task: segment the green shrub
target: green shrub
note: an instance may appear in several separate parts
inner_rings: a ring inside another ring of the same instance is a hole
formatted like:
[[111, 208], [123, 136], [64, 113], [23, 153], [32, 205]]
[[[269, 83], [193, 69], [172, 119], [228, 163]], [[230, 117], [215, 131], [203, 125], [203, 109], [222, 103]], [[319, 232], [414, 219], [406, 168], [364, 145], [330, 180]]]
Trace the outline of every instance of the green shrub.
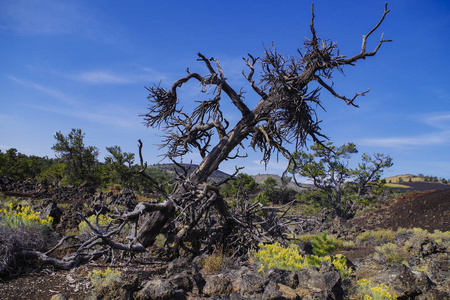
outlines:
[[260, 193], [251, 201], [253, 203], [258, 202], [262, 204], [264, 206], [270, 206], [268, 205], [272, 202], [269, 196], [269, 193], [268, 193], [264, 191]]
[[260, 249], [254, 253], [256, 258], [260, 262], [261, 266], [258, 272], [262, 272], [267, 269], [272, 269], [274, 268], [288, 270], [292, 270], [303, 269], [305, 266], [305, 257], [299, 254], [298, 251], [292, 248], [284, 248], [277, 243], [273, 244], [265, 244], [267, 245], [260, 244], [259, 247]]
[[358, 300], [396, 300], [397, 298], [396, 294], [394, 293], [391, 294], [389, 291], [389, 287], [383, 284], [381, 284], [374, 286], [369, 280], [364, 279], [357, 281], [357, 291], [356, 295]]
[[318, 256], [323, 257], [328, 255], [336, 249], [335, 241], [333, 239], [329, 239], [327, 236], [327, 232], [325, 231], [320, 235], [315, 235], [313, 239], [310, 241], [313, 248], [313, 253]]
[[323, 208], [319, 205], [311, 204], [300, 204], [300, 213], [307, 216], [315, 216], [319, 215]]
[[[320, 235], [314, 235], [308, 234], [300, 236], [299, 239], [302, 241], [311, 243], [313, 249], [313, 253], [319, 256], [323, 256], [328, 255], [334, 251], [340, 249], [344, 246], [345, 241], [336, 238], [332, 235], [327, 235], [327, 232], [324, 232]], [[326, 251], [325, 255], [319, 254]], [[354, 245], [354, 243], [351, 244]]]
[[392, 242], [396, 236], [395, 232], [389, 229], [381, 229], [379, 230], [370, 230], [365, 232], [361, 234], [356, 238], [359, 243], [364, 244], [368, 243], [372, 241], [378, 243], [383, 243]]
[[328, 206], [326, 199], [328, 199], [328, 195], [325, 191], [318, 189], [313, 189], [311, 190], [306, 190], [299, 193], [295, 196], [299, 203], [306, 204], [310, 205], [320, 210], [324, 207]]
[[397, 263], [402, 263], [407, 264], [406, 260], [406, 256], [403, 250], [397, 245], [393, 243], [388, 243], [381, 246], [379, 246], [375, 248], [376, 252], [374, 253], [374, 257], [375, 259], [379, 259], [381, 255], [384, 256], [387, 261], [389, 266], [392, 262]]
[[435, 230], [434, 233], [430, 233], [429, 236], [432, 240], [446, 248], [450, 248], [450, 231], [447, 231], [443, 232], [439, 230]]
[[324, 260], [329, 257], [335, 267], [339, 273], [342, 279], [346, 279], [347, 278], [351, 275], [352, 271], [352, 269], [347, 266], [347, 261], [346, 257], [341, 254], [338, 254], [334, 256], [328, 256], [324, 258]]
[[410, 229], [406, 230], [406, 233], [412, 234], [412, 239], [413, 237], [416, 241], [420, 240], [429, 239], [437, 243], [442, 244], [447, 247], [449, 246], [450, 236], [450, 231], [447, 231], [443, 232], [439, 230], [436, 230], [432, 233], [431, 233], [424, 229], [420, 228], [412, 228], [414, 229]]
[[304, 242], [309, 242], [313, 239], [315, 235], [309, 234], [306, 234], [302, 235], [298, 237], [299, 239], [300, 240]]
[[356, 212], [354, 217], [357, 217], [362, 216], [371, 211], [374, 211], [375, 209], [375, 207], [371, 206], [366, 206], [362, 209], [357, 211]]
[[424, 229], [420, 228], [415, 228], [409, 229], [399, 228], [396, 233], [397, 237], [402, 236], [407, 239], [404, 243], [404, 248], [406, 249], [415, 245], [420, 245], [424, 241], [429, 240], [434, 242], [440, 246], [444, 248], [450, 248], [450, 231], [443, 232], [439, 230], [436, 230], [432, 233], [431, 233]]

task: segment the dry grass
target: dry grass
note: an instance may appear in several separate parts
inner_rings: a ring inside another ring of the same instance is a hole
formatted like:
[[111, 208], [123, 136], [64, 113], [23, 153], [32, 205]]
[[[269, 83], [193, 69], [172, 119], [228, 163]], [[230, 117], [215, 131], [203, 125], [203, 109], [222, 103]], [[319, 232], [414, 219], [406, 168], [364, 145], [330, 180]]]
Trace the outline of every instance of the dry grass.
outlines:
[[225, 263], [225, 258], [223, 254], [216, 248], [215, 248], [213, 253], [205, 257], [202, 261], [202, 269], [208, 272], [215, 272], [219, 271], [224, 267]]
[[408, 189], [412, 187], [409, 186], [396, 183], [387, 183], [386, 186], [393, 188], [406, 188]]
[[358, 244], [365, 245], [373, 243], [378, 244], [382, 244], [394, 241], [396, 234], [397, 233], [389, 229], [380, 229], [378, 230], [371, 230], [364, 232], [358, 236], [356, 238]]

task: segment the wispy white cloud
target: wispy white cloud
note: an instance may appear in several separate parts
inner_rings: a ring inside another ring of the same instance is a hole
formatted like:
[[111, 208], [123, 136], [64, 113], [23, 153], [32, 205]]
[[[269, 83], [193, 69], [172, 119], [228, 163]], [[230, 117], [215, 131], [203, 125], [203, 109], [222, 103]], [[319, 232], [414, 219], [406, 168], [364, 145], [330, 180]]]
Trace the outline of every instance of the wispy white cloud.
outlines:
[[0, 120], [5, 120], [11, 118], [11, 116], [3, 113], [0, 113]]
[[428, 133], [424, 134], [392, 137], [386, 138], [370, 138], [362, 139], [359, 143], [363, 145], [370, 146], [398, 148], [430, 146], [445, 145], [450, 144], [450, 112], [445, 112], [443, 113], [431, 114], [419, 116], [416, 118], [417, 122], [425, 124], [431, 127]]
[[137, 117], [138, 113], [130, 112], [126, 107], [113, 107], [109, 108], [105, 107], [99, 108], [89, 107], [88, 103], [91, 102], [86, 100], [82, 106], [80, 102], [68, 96], [64, 93], [56, 89], [52, 88], [33, 82], [14, 77], [15, 76], [6, 76], [11, 80], [23, 86], [25, 86], [41, 92], [59, 101], [58, 106], [50, 106], [47, 102], [39, 105], [27, 105], [32, 108], [81, 119], [92, 122], [106, 124], [124, 128], [132, 128], [140, 124]]
[[25, 86], [39, 91], [44, 93], [45, 94], [66, 104], [73, 105], [78, 105], [79, 103], [78, 101], [57, 90], [37, 83], [25, 80], [12, 76], [7, 76], [9, 79], [23, 86]]
[[437, 145], [442, 145], [450, 143], [450, 132], [439, 132], [437, 133], [432, 133], [425, 135], [421, 135], [409, 137], [403, 137], [381, 138], [371, 138], [363, 139], [358, 143], [365, 146], [387, 147], [392, 148], [404, 148], [413, 146], [414, 147], [428, 146]]
[[102, 70], [94, 70], [92, 71], [84, 71], [74, 74], [68, 74], [67, 77], [85, 83], [95, 85], [101, 85], [118, 84], [122, 85], [139, 83], [160, 81], [168, 76], [164, 74], [153, 71], [139, 72], [141, 71], [129, 71], [129, 70], [118, 72]]
[[124, 76], [123, 76], [109, 72], [103, 71], [88, 71], [86, 72], [82, 72], [76, 75], [75, 78], [80, 81], [91, 84], [127, 84], [131, 82], [132, 82], [131, 78]]
[[133, 119], [133, 116], [131, 113], [125, 113], [126, 109], [127, 108], [117, 109], [115, 114], [111, 111], [103, 109], [99, 113], [94, 111], [100, 111], [100, 109], [87, 109], [85, 110], [69, 108], [42, 106], [29, 105], [29, 107], [39, 110], [67, 116], [74, 118], [76, 118], [95, 123], [110, 125], [127, 129], [140, 128], [140, 125], [138, 128], [139, 121], [136, 115]]
[[434, 87], [429, 90], [439, 99], [448, 100], [450, 99], [450, 92], [447, 90], [443, 88], [439, 87]]
[[[35, 109], [80, 119], [91, 122], [117, 127], [130, 129], [142, 127], [141, 120], [138, 116], [140, 112], [134, 111], [131, 108], [118, 105], [109, 104], [109, 106], [95, 107], [91, 104], [98, 103], [85, 98], [81, 101], [76, 100], [60, 90], [30, 81], [12, 76], [7, 76], [7, 78], [18, 84], [35, 90], [59, 101], [54, 103], [48, 101], [36, 102], [27, 106]], [[94, 84], [94, 82], [105, 84], [114, 82], [119, 83], [125, 82], [125, 79], [106, 73], [92, 73], [85, 76], [84, 79], [90, 81]]]
[[103, 13], [97, 10], [90, 2], [49, 0], [2, 0], [0, 12], [0, 30], [5, 31], [9, 31], [37, 35], [72, 35], [83, 38], [113, 44], [120, 46], [127, 45], [126, 41], [127, 35], [117, 23], [107, 19]]
[[445, 130], [450, 130], [450, 112], [442, 112], [444, 113], [434, 114], [436, 115], [425, 116], [423, 121], [427, 124], [434, 127]]
[[2, 1], [2, 11], [1, 15], [3, 20], [0, 24], [2, 29], [6, 29], [36, 34], [66, 34], [78, 30], [82, 27], [90, 26], [92, 18], [74, 1], [53, 1], [45, 0], [41, 1], [27, 0]]
[[168, 75], [166, 74], [147, 67], [141, 67], [133, 64], [131, 67], [127, 65], [126, 67], [114, 68], [116, 70], [100, 69], [73, 71], [61, 71], [53, 69], [41, 69], [31, 66], [27, 66], [29, 69], [61, 78], [80, 82], [91, 85], [124, 85], [140, 83], [158, 82], [161, 80], [167, 79]]

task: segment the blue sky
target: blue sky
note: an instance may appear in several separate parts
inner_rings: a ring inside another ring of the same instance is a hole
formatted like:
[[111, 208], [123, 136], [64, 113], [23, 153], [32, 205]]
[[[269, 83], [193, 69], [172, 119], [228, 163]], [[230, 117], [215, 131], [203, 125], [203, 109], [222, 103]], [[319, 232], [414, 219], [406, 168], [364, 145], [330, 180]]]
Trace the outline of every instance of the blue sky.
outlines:
[[[100, 148], [100, 159], [107, 155], [105, 147], [119, 145], [124, 151], [137, 153], [137, 139], [143, 139], [145, 159], [151, 164], [159, 162], [163, 150], [158, 149], [161, 131], [143, 126], [139, 114], [145, 113], [148, 102], [145, 88], [161, 81], [164, 87], [170, 87], [175, 80], [185, 75], [186, 68], [206, 75], [204, 64], [197, 61], [197, 51], [219, 60], [230, 85], [238, 91], [241, 87], [248, 91], [245, 101], [252, 108], [258, 100], [240, 73], [246, 66], [242, 59], [248, 53], [261, 57], [265, 45], [275, 44], [279, 51], [294, 55], [306, 37], [310, 37], [311, 1], [150, 1], [76, 1], [0, 0], [0, 149], [17, 148], [21, 153], [53, 157], [54, 134], [59, 131], [66, 134], [73, 128], [81, 128], [86, 134], [85, 143]], [[371, 90], [366, 96], [357, 100], [358, 108], [351, 107], [322, 90], [322, 103], [327, 112], [320, 112], [323, 132], [337, 145], [353, 141], [361, 153], [355, 156], [355, 162], [363, 152], [389, 154], [394, 160], [394, 165], [385, 175], [419, 173], [450, 178], [450, 92], [449, 77], [450, 61], [447, 57], [450, 46], [450, 1], [395, 0], [389, 3], [390, 12], [385, 21], [369, 42], [369, 50], [376, 45], [382, 33], [394, 42], [384, 44], [377, 55], [344, 69], [344, 74], [334, 73], [335, 90], [350, 97], [357, 92]], [[342, 54], [350, 56], [359, 53], [362, 38], [378, 21], [384, 10], [384, 1], [348, 1], [320, 0], [315, 3], [315, 25], [319, 37], [336, 41]], [[221, 170], [232, 172], [235, 165], [247, 167], [242, 171], [250, 174], [265, 173], [281, 173], [287, 164], [285, 160], [273, 161], [266, 170], [259, 162], [261, 155], [248, 148], [249, 158], [221, 164]], [[181, 101], [187, 108], [196, 100], [204, 99], [197, 84], [186, 85]], [[223, 106], [227, 119], [233, 121], [239, 114], [224, 100]], [[186, 156], [185, 161], [199, 162], [197, 154]]]

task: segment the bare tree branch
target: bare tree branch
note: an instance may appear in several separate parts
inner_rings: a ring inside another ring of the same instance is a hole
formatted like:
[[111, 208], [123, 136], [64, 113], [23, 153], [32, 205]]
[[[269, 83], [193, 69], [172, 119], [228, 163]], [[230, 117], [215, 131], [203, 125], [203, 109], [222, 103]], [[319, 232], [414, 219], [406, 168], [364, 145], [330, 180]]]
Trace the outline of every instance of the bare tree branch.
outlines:
[[[209, 60], [203, 55], [199, 52], [198, 55], [202, 61], [204, 61], [208, 68], [211, 73], [211, 76], [208, 82], [210, 84], [214, 84], [218, 86], [225, 91], [225, 92], [231, 100], [234, 105], [239, 109], [244, 117], [250, 114], [250, 110], [245, 104], [242, 100], [240, 95], [233, 89], [229, 86], [222, 72], [219, 62], [213, 58]], [[209, 61], [215, 61], [217, 65], [219, 71], [220, 79], [217, 77], [217, 73], [215, 71], [212, 67]]]
[[369, 33], [363, 36], [362, 44], [360, 53], [352, 57], [336, 60], [335, 61], [336, 64], [341, 65], [348, 65], [346, 64], [352, 65], [352, 63], [356, 61], [361, 59], [365, 59], [367, 57], [374, 56], [378, 51], [382, 44], [386, 42], [390, 42], [393, 41], [389, 39], [387, 40], [383, 39], [384, 35], [382, 33], [380, 40], [375, 49], [371, 52], [366, 52], [366, 48], [367, 40], [372, 33], [379, 27], [384, 20], [386, 16], [386, 15], [391, 11], [387, 9], [387, 3], [385, 3], [385, 6], [383, 14], [380, 20], [369, 32]]
[[147, 168], [147, 163], [145, 162], [144, 164], [144, 161], [142, 153], [143, 144], [141, 140], [139, 139], [138, 141], [140, 162], [141, 168], [138, 172], [152, 183], [154, 187], [156, 187], [158, 191], [159, 192], [166, 198], [168, 198], [168, 196], [164, 188], [152, 177], [147, 173], [145, 172]]
[[337, 94], [333, 89], [333, 88], [326, 84], [320, 77], [316, 76], [315, 78], [318, 83], [323, 87], [326, 89], [334, 96], [345, 101], [348, 105], [352, 105], [355, 107], [359, 107], [358, 105], [354, 104], [354, 100], [359, 96], [363, 96], [371, 90], [369, 89], [360, 93], [356, 93], [352, 99], [348, 99], [347, 97]]
[[254, 71], [255, 73], [255, 69], [254, 67], [259, 58], [255, 58], [250, 54], [248, 54], [248, 55], [251, 60], [243, 58], [250, 70], [250, 72], [248, 76], [245, 75], [244, 70], [242, 73], [244, 76], [249, 82], [254, 91], [263, 99], [265, 99], [267, 98], [267, 94], [265, 93], [258, 87], [253, 79]]

